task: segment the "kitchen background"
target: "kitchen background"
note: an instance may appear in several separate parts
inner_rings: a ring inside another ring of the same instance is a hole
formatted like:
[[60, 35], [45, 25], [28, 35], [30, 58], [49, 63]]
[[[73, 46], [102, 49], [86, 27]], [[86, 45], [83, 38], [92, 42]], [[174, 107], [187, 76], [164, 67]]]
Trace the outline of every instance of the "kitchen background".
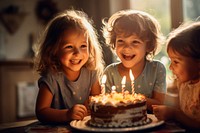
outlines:
[[[35, 117], [34, 112], [35, 101], [38, 89], [37, 88], [37, 80], [39, 76], [33, 69], [33, 65], [32, 61], [34, 55], [32, 47], [37, 43], [37, 40], [47, 22], [58, 12], [67, 9], [79, 9], [84, 11], [94, 20], [95, 26], [99, 33], [99, 40], [104, 50], [104, 58], [107, 65], [115, 61], [116, 61], [115, 57], [109, 49], [104, 43], [104, 40], [101, 33], [101, 27], [102, 25], [101, 20], [106, 17], [110, 17], [115, 12], [122, 9], [134, 9], [146, 11], [156, 17], [160, 23], [162, 28], [162, 32], [166, 35], [174, 28], [178, 27], [183, 21], [197, 20], [200, 15], [200, 1], [196, 0], [119, 0], [45, 0], [0, 0], [0, 123], [11, 122], [27, 119], [31, 119]], [[165, 50], [165, 46], [163, 46], [163, 51], [155, 58], [161, 60], [168, 68], [169, 62]], [[169, 70], [168, 73], [170, 75]]]

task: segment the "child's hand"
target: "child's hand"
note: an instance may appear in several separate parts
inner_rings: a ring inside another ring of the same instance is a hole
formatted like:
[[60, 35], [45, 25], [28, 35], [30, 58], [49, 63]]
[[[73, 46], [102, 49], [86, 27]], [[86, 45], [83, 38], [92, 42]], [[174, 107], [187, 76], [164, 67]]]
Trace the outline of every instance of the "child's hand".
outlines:
[[173, 119], [175, 111], [176, 110], [172, 107], [167, 106], [163, 105], [152, 105], [154, 115], [156, 116], [158, 120], [168, 120]]
[[88, 116], [91, 115], [91, 112], [89, 108], [89, 100], [86, 100], [84, 103], [85, 106], [87, 110], [87, 114]]
[[85, 106], [81, 104], [77, 104], [75, 105], [71, 108], [67, 114], [70, 119], [73, 120], [82, 120], [86, 115], [87, 117], [87, 110]]
[[92, 114], [91, 113], [90, 109], [87, 109], [87, 114], [88, 116]]

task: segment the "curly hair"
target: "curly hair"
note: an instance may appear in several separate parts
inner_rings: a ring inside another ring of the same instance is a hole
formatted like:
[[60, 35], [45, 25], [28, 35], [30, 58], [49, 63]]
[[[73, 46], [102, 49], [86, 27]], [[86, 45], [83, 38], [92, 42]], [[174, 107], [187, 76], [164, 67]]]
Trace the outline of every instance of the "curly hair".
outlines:
[[121, 10], [112, 15], [108, 20], [104, 19], [103, 20], [103, 25], [104, 25], [102, 29], [103, 35], [106, 41], [106, 45], [107, 43], [109, 47], [110, 45], [111, 50], [115, 50], [116, 46], [115, 42], [116, 38], [116, 36], [122, 34], [128, 37], [129, 36], [133, 34], [136, 34], [141, 40], [146, 41], [147, 41], [147, 47], [149, 50], [146, 54], [146, 58], [150, 57], [152, 58], [159, 52], [160, 48], [160, 44], [162, 44], [163, 38], [163, 34], [161, 33], [160, 26], [159, 22], [152, 16], [149, 14], [145, 12], [134, 10]]
[[98, 36], [96, 31], [94, 27], [93, 26], [93, 21], [90, 19], [88, 17], [83, 11], [73, 10], [64, 10], [66, 11], [60, 13], [51, 20], [47, 25], [41, 37], [41, 40], [39, 40], [39, 45], [38, 49], [35, 49], [36, 56], [35, 61], [35, 67], [41, 76], [42, 75], [50, 71], [53, 72], [57, 72], [61, 70], [59, 58], [59, 53], [61, 48], [63, 44], [61, 43], [63, 38], [64, 32], [70, 29], [73, 29], [77, 31], [84, 32], [87, 36], [89, 44], [89, 58], [85, 65], [84, 66], [90, 70], [96, 70], [99, 76], [102, 74], [104, 67], [104, 62], [102, 53], [102, 49], [98, 41]]

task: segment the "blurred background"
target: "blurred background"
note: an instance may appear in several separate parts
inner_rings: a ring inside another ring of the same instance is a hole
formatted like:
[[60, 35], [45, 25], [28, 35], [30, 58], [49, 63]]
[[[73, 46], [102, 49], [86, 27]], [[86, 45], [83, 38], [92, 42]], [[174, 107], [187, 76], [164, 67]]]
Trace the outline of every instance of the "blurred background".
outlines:
[[[32, 61], [34, 56], [33, 47], [47, 22], [57, 13], [63, 10], [72, 8], [82, 10], [88, 14], [93, 20], [96, 28], [99, 34], [99, 40], [104, 51], [104, 58], [107, 65], [116, 61], [115, 57], [105, 44], [101, 31], [102, 24], [101, 20], [104, 18], [109, 17], [118, 10], [127, 9], [133, 9], [145, 11], [152, 15], [160, 22], [163, 34], [167, 37], [168, 33], [172, 30], [177, 27], [183, 22], [197, 20], [200, 15], [200, 0], [58, 0], [5, 0], [0, 0], [0, 123], [20, 121], [22, 120], [35, 118], [34, 108], [35, 110], [35, 101], [38, 89], [37, 86], [37, 80], [39, 76], [33, 69], [33, 65]], [[167, 70], [167, 74], [169, 77], [170, 72], [168, 68], [169, 62], [164, 45], [162, 50], [155, 58], [161, 61], [166, 65]]]

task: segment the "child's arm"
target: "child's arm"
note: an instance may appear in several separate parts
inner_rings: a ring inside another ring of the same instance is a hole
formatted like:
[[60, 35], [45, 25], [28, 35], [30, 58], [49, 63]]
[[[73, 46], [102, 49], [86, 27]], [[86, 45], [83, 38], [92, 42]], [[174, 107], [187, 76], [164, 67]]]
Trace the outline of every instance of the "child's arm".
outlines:
[[[92, 85], [91, 89], [90, 96], [99, 95], [101, 92], [101, 88], [98, 80]], [[89, 106], [89, 99], [87, 99], [84, 104], [86, 106], [88, 114], [86, 115], [90, 115], [90, 110], [88, 104]]]
[[160, 120], [175, 120], [179, 122], [188, 127], [193, 128], [200, 128], [200, 122], [190, 118], [182, 112], [179, 108], [175, 107], [168, 106], [162, 105], [153, 105], [153, 111], [156, 117]]
[[179, 109], [175, 109], [175, 119], [184, 125], [190, 128], [195, 128], [200, 129], [200, 121], [196, 121], [196, 120], [190, 118], [186, 115], [180, 110]]
[[51, 108], [51, 104], [52, 102], [53, 96], [48, 87], [46, 84], [41, 84], [40, 87], [36, 103], [36, 115], [38, 119], [42, 122], [51, 123], [60, 123], [70, 121], [75, 119], [79, 120], [84, 118], [85, 115], [86, 117], [87, 111], [87, 110], [85, 106], [83, 105], [77, 105], [73, 106], [70, 110], [66, 109], [61, 110], [57, 109], [55, 109]]
[[152, 98], [147, 98], [147, 107], [149, 111], [150, 111], [154, 110], [152, 109], [152, 105], [160, 105], [164, 103], [164, 100], [165, 94], [154, 91], [153, 90], [153, 94]]
[[99, 95], [101, 92], [101, 87], [98, 80], [96, 80], [96, 82], [92, 85], [91, 90], [90, 96], [91, 94], [92, 96], [95, 95]]
[[166, 71], [165, 67], [162, 63], [158, 62], [155, 62], [157, 67], [157, 70], [155, 71], [151, 71], [154, 72], [156, 80], [155, 79], [154, 84], [152, 92], [152, 96], [149, 98], [147, 98], [147, 107], [148, 111], [152, 112], [152, 105], [159, 105], [164, 103], [166, 88]]

